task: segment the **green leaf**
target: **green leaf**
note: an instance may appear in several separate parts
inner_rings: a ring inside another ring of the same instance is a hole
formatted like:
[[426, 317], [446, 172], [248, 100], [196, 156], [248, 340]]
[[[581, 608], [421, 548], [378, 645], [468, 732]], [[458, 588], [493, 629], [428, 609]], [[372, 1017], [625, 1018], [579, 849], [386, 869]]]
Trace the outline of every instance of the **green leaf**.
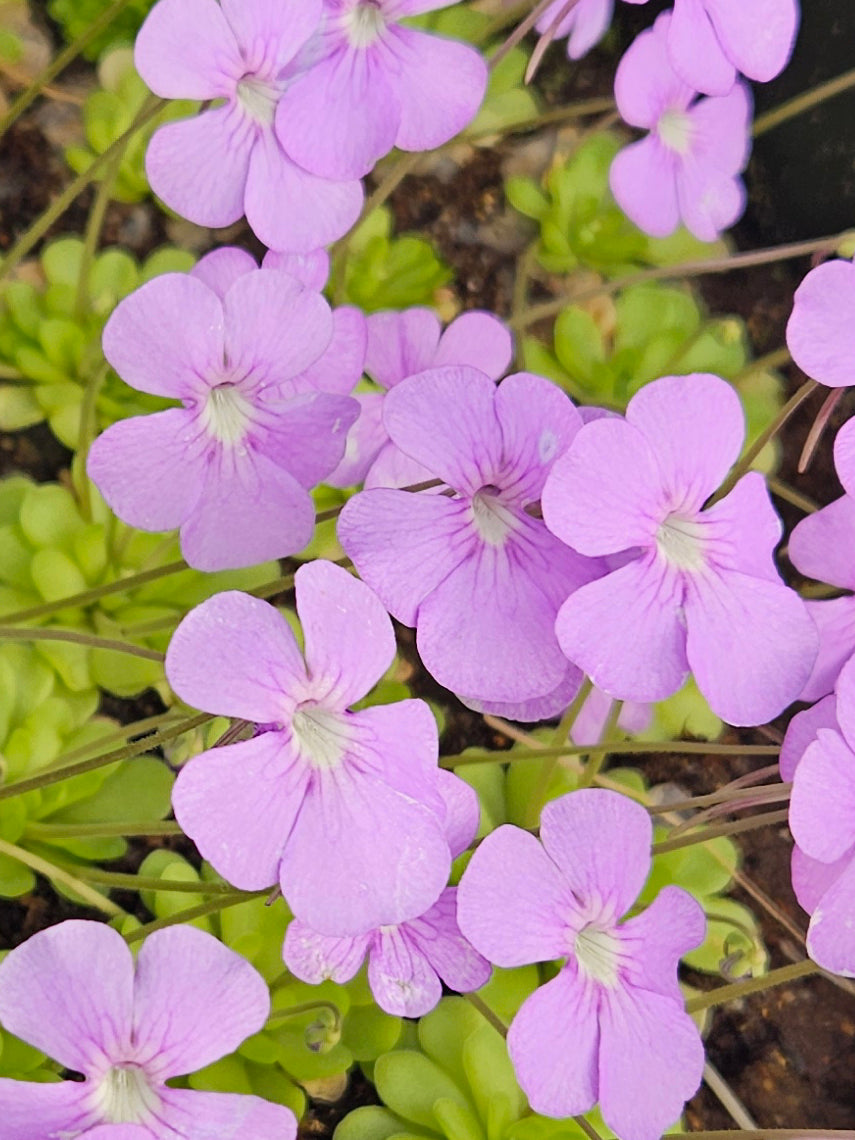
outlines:
[[376, 1106], [364, 1106], [356, 1109], [347, 1114], [338, 1125], [334, 1134], [334, 1140], [421, 1140], [425, 1137], [436, 1136], [432, 1132], [418, 1130], [414, 1131], [407, 1129], [397, 1117], [386, 1109]]
[[436, 1064], [422, 1053], [408, 1050], [386, 1053], [377, 1060], [374, 1071], [375, 1083], [382, 1100], [395, 1112], [407, 1120], [426, 1128], [435, 1128], [438, 1122], [434, 1108], [438, 1101], [454, 1104], [471, 1113], [472, 1106], [453, 1080]]
[[555, 352], [559, 362], [570, 375], [588, 386], [592, 384], [597, 367], [605, 361], [605, 349], [603, 337], [596, 322], [589, 312], [576, 306], [571, 306], [561, 312], [555, 323], [554, 336]]

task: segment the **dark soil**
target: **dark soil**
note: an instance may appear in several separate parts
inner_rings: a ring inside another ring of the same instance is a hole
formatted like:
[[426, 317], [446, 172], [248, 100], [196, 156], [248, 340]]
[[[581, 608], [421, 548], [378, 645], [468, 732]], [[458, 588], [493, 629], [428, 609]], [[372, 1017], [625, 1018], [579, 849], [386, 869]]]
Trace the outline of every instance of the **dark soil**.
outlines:
[[[708, 1057], [752, 1118], [762, 1127], [855, 1128], [855, 996], [824, 979], [809, 979], [725, 1006], [716, 1013], [707, 1043]], [[408, 177], [389, 200], [397, 230], [426, 233], [455, 272], [453, 289], [464, 308], [488, 308], [503, 316], [509, 315], [520, 242], [509, 235], [502, 185], [502, 164], [510, 144], [475, 150], [465, 161]], [[8, 249], [69, 179], [69, 173], [41, 127], [42, 108], [36, 105], [0, 143], [0, 251]], [[785, 921], [766, 911], [742, 886], [733, 893], [758, 913], [773, 967], [801, 959], [806, 919], [794, 899], [789, 882], [790, 837], [785, 826], [748, 833], [742, 840], [744, 882], [773, 901]], [[704, 278], [699, 284], [711, 313], [737, 313], [745, 319], [757, 355], [782, 347], [794, 289], [810, 264], [805, 261]], [[754, 207], [736, 232], [737, 241], [747, 248], [794, 234], [789, 189], [806, 179], [798, 174], [782, 182], [773, 176], [785, 156], [765, 148], [752, 169]], [[501, 749], [510, 743], [438, 686], [420, 666], [410, 630], [398, 629], [403, 656], [414, 666], [413, 692], [441, 702], [448, 710], [442, 751], [457, 752], [470, 745]], [[816, 394], [793, 418], [783, 433], [784, 457], [780, 478], [820, 505], [839, 495], [827, 439], [806, 476], [796, 475], [799, 452], [823, 397]], [[751, 769], [750, 761], [665, 755], [638, 759], [650, 782], [673, 781], [690, 794], [709, 792]], [[39, 481], [63, 477], [70, 457], [45, 426], [0, 437], [0, 475], [23, 471]], [[0, 947], [13, 947], [38, 930], [72, 915], [98, 917], [64, 901], [42, 880], [31, 896], [0, 904]], [[561, 50], [550, 51], [538, 81], [550, 104], [610, 93], [613, 59], [596, 52], [583, 66], [567, 67]], [[103, 231], [104, 244], [120, 243], [141, 257], [168, 239], [164, 217], [154, 207], [111, 204]], [[344, 1099], [335, 1106], [317, 1104], [300, 1130], [307, 1137], [328, 1137], [344, 1112], [375, 1099], [371, 1085], [356, 1073]], [[687, 1107], [686, 1118], [691, 1129], [732, 1128], [733, 1119], [705, 1085]], [[104, 698], [104, 712], [125, 724], [162, 708], [154, 693], [132, 702]], [[621, 20], [615, 39], [626, 41], [634, 21], [649, 22], [653, 6], [619, 5]], [[86, 195], [58, 224], [54, 232], [81, 233], [88, 204]], [[117, 870], [137, 867], [152, 844], [135, 840]], [[832, 418], [829, 434], [855, 410], [855, 398], [846, 395]], [[234, 227], [228, 239], [258, 252], [246, 227]], [[816, 209], [817, 232], [831, 232], [842, 225]], [[788, 528], [802, 516], [795, 508], [779, 503]], [[118, 900], [145, 918], [136, 896], [123, 893]], [[849, 110], [847, 154], [855, 154], [854, 117]], [[791, 392], [804, 380], [793, 365], [785, 372]], [[830, 75], [851, 65], [851, 51], [844, 66], [830, 54]], [[732, 737], [747, 743], [769, 740], [757, 732]], [[189, 841], [175, 841], [188, 857], [197, 858]], [[833, 0], [810, 0], [815, 10], [826, 11]], [[691, 982], [709, 989], [712, 979], [693, 975]], [[834, 24], [839, 43], [852, 41]], [[792, 93], [783, 87], [773, 101]]]

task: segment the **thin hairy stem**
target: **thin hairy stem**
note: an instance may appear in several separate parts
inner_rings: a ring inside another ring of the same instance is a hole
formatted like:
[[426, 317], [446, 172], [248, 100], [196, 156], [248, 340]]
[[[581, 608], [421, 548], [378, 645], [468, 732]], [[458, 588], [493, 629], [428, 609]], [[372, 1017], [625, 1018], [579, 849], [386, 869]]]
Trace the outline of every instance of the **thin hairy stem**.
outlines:
[[585, 676], [578, 692], [561, 719], [552, 737], [549, 751], [552, 755], [546, 757], [526, 810], [525, 825], [529, 827], [535, 826], [542, 810], [551, 778], [561, 757], [565, 754], [564, 745], [573, 726], [593, 687], [593, 681]]
[[503, 1038], [507, 1038], [507, 1027], [494, 1011], [489, 1007], [477, 993], [471, 991], [462, 995], [488, 1022]]
[[57, 641], [81, 645], [87, 647], [114, 651], [156, 662], [163, 662], [164, 656], [161, 652], [132, 645], [118, 640], [106, 638], [74, 630], [50, 628], [33, 628], [13, 626], [0, 626], [0, 640], [23, 641]]
[[816, 86], [811, 90], [789, 100], [770, 111], [757, 117], [754, 122], [753, 133], [755, 138], [831, 98], [852, 88], [855, 84], [855, 68]]
[[760, 814], [750, 818], [703, 828], [696, 833], [689, 835], [682, 835], [674, 840], [670, 839], [654, 844], [652, 850], [654, 855], [660, 854], [701, 843], [720, 836], [728, 836], [786, 822], [788, 818], [788, 810], [782, 810]]
[[798, 963], [773, 970], [761, 977], [747, 979], [716, 988], [708, 992], [689, 999], [686, 1004], [687, 1013], [696, 1013], [755, 993], [759, 993], [783, 984], [814, 974], [825, 973], [813, 960], [806, 959]]
[[[775, 745], [727, 745], [693, 741], [662, 741], [658, 742], [638, 741], [628, 741], [608, 745], [608, 755], [639, 755], [663, 753], [746, 756], [778, 756], [781, 747]], [[559, 747], [526, 748], [490, 751], [473, 749], [467, 752], [440, 757], [440, 766], [448, 768], [471, 763], [508, 763], [515, 760], [544, 759], [554, 756], [576, 756], [589, 754], [594, 747], [590, 744], [580, 745], [573, 744]]]
[[235, 888], [228, 884], [201, 880], [196, 883], [153, 876], [143, 876], [127, 873], [105, 871], [99, 868], [86, 866], [77, 870], [80, 877], [90, 882], [101, 884], [110, 889], [119, 889], [136, 891], [171, 892], [221, 896], [233, 894]]
[[597, 744], [604, 746], [592, 751], [580, 777], [578, 787], [582, 788], [589, 787], [594, 783], [610, 751], [610, 743], [617, 729], [618, 722], [624, 701], [612, 699], [610, 707]]
[[268, 892], [262, 891], [248, 892], [236, 891], [229, 895], [225, 895], [161, 918], [156, 919], [124, 934], [125, 941], [130, 944], [140, 941], [155, 931], [174, 925], [191, 922], [195, 919], [211, 915], [253, 899], [262, 897]]
[[175, 836], [185, 834], [176, 821], [78, 824], [68, 824], [32, 821], [27, 823], [24, 832], [25, 837], [48, 842], [68, 838], [145, 837], [164, 836]]

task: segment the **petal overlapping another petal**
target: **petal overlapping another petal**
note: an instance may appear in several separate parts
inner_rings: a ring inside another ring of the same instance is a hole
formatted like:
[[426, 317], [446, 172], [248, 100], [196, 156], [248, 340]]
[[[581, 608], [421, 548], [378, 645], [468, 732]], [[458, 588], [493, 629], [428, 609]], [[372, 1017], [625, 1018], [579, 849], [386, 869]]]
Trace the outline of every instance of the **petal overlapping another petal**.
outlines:
[[807, 950], [810, 957], [826, 970], [847, 977], [855, 977], [855, 933], [852, 922], [852, 916], [855, 911], [855, 855], [850, 854], [850, 860], [819, 900], [813, 912], [806, 939]]
[[621, 59], [615, 78], [615, 97], [621, 117], [632, 126], [652, 130], [664, 112], [675, 108], [685, 111], [694, 97], [696, 90], [675, 73], [666, 45], [669, 21], [660, 17], [652, 28], [641, 33]]
[[653, 237], [667, 237], [677, 229], [681, 219], [676, 182], [677, 158], [652, 134], [623, 148], [615, 157], [610, 168], [609, 181], [611, 190], [619, 206], [640, 229]]
[[559, 870], [535, 837], [513, 826], [503, 825], [488, 835], [474, 852], [458, 888], [457, 903], [457, 920], [462, 933], [479, 952], [496, 965], [507, 968], [564, 957], [569, 951], [568, 917], [579, 913], [579, 904]]
[[704, 941], [706, 922], [704, 911], [697, 901], [685, 891], [675, 886], [667, 886], [657, 896], [649, 907], [620, 926], [621, 950], [629, 956], [629, 962], [625, 966], [627, 983], [633, 987], [659, 993], [682, 1006], [683, 999], [678, 980], [677, 970], [680, 958]]
[[[124, 1051], [129, 1051], [133, 1003], [133, 960], [127, 945], [119, 933], [108, 926], [82, 920], [69, 920], [36, 933], [0, 963], [0, 1020], [4, 1028], [71, 1069], [87, 1074], [103, 1068]], [[50, 1112], [74, 1112], [76, 1098], [57, 1096], [60, 1106], [52, 1106]], [[46, 1104], [54, 1098], [44, 1097]]]
[[253, 739], [219, 747], [200, 754], [184, 765], [173, 787], [172, 805], [182, 829], [193, 839], [200, 852], [226, 880], [242, 890], [262, 890], [277, 883], [282, 853], [304, 801], [308, 776], [303, 766], [296, 762], [286, 734], [269, 731]]
[[855, 653], [855, 598], [849, 596], [806, 602], [807, 609], [817, 629], [819, 638], [819, 650], [810, 675], [799, 697], [803, 701], [815, 701], [833, 691], [843, 668]]
[[294, 635], [282, 615], [268, 603], [239, 591], [225, 591], [205, 600], [186, 615], [173, 634], [166, 657], [166, 674], [172, 688], [181, 699], [192, 706], [216, 714], [244, 718], [259, 724], [279, 722], [293, 710], [297, 692], [305, 686], [306, 676], [305, 666]]
[[788, 542], [788, 556], [796, 568], [807, 577], [842, 588], [855, 590], [855, 499], [846, 494], [800, 520], [793, 530]]
[[855, 844], [855, 755], [840, 735], [831, 729], [819, 728], [815, 739], [805, 751], [794, 774], [789, 813], [790, 827], [797, 844], [809, 857], [830, 863], [838, 859]]
[[368, 977], [371, 990], [379, 1007], [387, 1013], [398, 1016], [415, 1018], [430, 1012], [437, 1004], [442, 994], [442, 986], [436, 969], [410, 935], [410, 923], [402, 926], [381, 929], [376, 936], [369, 958]]
[[460, 931], [457, 919], [457, 889], [452, 887], [445, 890], [435, 904], [421, 916], [406, 924], [406, 932], [410, 941], [424, 956], [443, 982], [458, 993], [462, 993], [477, 989], [486, 983], [490, 976], [491, 968], [486, 959], [478, 953]]
[[667, 44], [669, 58], [674, 69], [682, 79], [696, 90], [709, 95], [724, 96], [731, 90], [736, 79], [736, 68], [724, 49], [706, 9], [704, 0], [680, 0], [675, 5], [668, 30]]
[[[23, 1081], [9, 1078], [0, 1078], [0, 1115], [2, 1119], [4, 1140], [30, 1140], [67, 1135], [75, 1136], [89, 1128], [85, 1133], [86, 1139], [96, 1137], [100, 1140], [114, 1140], [115, 1126], [91, 1129], [96, 1122], [96, 1115], [89, 1106], [91, 1087], [84, 1083], [65, 1081], [51, 1083]], [[127, 1140], [151, 1140], [151, 1133], [146, 1129], [130, 1126], [136, 1131], [128, 1134]], [[56, 1010], [52, 1006], [49, 1017], [56, 1017]], [[120, 1136], [116, 1140], [126, 1140]]]
[[145, 940], [137, 956], [134, 987], [133, 1036], [136, 1062], [145, 1066], [148, 1074], [159, 1081], [195, 1071], [234, 1051], [246, 1038], [262, 1029], [270, 1010], [270, 995], [265, 981], [247, 960], [203, 931], [184, 924], [156, 931]]
[[299, 4], [283, 5], [282, 0], [220, 0], [223, 13], [244, 53], [245, 70], [277, 75], [282, 71], [317, 28], [322, 14], [322, 0], [300, 0]]
[[311, 173], [292, 161], [270, 131], [261, 134], [252, 150], [246, 179], [244, 204], [247, 220], [258, 237], [273, 250], [308, 254], [341, 238], [357, 221], [363, 202], [363, 189], [358, 179], [334, 180]]
[[292, 919], [287, 928], [283, 948], [283, 957], [286, 967], [300, 980], [313, 984], [319, 984], [328, 979], [342, 985], [352, 979], [361, 967], [374, 936], [372, 932], [356, 936], [340, 937], [320, 934], [298, 919]]
[[476, 368], [494, 380], [499, 380], [511, 363], [513, 352], [513, 338], [507, 327], [491, 313], [479, 311], [467, 311], [455, 318], [442, 333], [434, 356], [430, 363], [423, 366], [467, 365]]
[[736, 0], [705, 0], [705, 6], [725, 53], [741, 73], [756, 81], [767, 82], [777, 76], [785, 67], [793, 48], [799, 21], [798, 0], [756, 0], [750, 5], [745, 5]]
[[[435, 366], [439, 343], [441, 326], [438, 318], [429, 308], [413, 307], [402, 311], [384, 310], [369, 315], [367, 319], [368, 339], [365, 371], [380, 385], [388, 389], [407, 378]], [[476, 364], [468, 360], [445, 359], [442, 364]]]
[[818, 634], [802, 599], [782, 583], [758, 578], [727, 569], [688, 576], [685, 609], [687, 633], [687, 657], [700, 689], [715, 713], [732, 725], [765, 724], [798, 698], [811, 672], [818, 648]]
[[258, 426], [253, 429], [253, 445], [264, 457], [289, 474], [306, 490], [310, 490], [327, 477], [339, 464], [345, 449], [348, 430], [358, 416], [358, 403], [349, 397], [311, 390], [292, 398], [278, 399], [274, 390], [262, 395], [263, 411], [258, 413]]
[[222, 246], [210, 251], [202, 257], [190, 271], [191, 276], [201, 281], [223, 301], [227, 292], [239, 277], [258, 269], [258, 265], [254, 257], [243, 249], [232, 246]]
[[795, 715], [790, 721], [782, 743], [779, 759], [779, 768], [782, 781], [791, 781], [798, 765], [807, 748], [816, 738], [819, 728], [829, 728], [839, 732], [839, 726], [836, 715], [836, 700], [833, 695], [829, 695], [811, 707]]
[[246, 1140], [256, 1137], [273, 1140], [296, 1140], [297, 1132], [296, 1118], [289, 1108], [251, 1095], [172, 1088], [167, 1086], [162, 1091], [162, 1101], [159, 1112], [162, 1123], [180, 1137], [193, 1137], [193, 1140]]
[[362, 772], [370, 772], [394, 790], [420, 803], [431, 811], [442, 824], [447, 824], [447, 803], [438, 780], [443, 774], [437, 766], [438, 748], [438, 729], [430, 706], [420, 699], [405, 699], [386, 705], [373, 705], [350, 714], [349, 721], [353, 729], [349, 754]]

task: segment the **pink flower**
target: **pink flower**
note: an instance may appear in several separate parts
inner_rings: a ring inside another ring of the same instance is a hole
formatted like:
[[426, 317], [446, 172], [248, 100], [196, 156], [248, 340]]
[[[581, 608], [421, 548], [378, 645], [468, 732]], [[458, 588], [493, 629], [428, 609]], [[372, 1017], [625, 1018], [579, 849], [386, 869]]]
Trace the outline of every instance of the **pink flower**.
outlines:
[[666, 47], [671, 14], [663, 13], [652, 28], [640, 34], [621, 60], [615, 79], [615, 94], [620, 114], [631, 125], [651, 131], [647, 137], [624, 148], [613, 160], [610, 176], [611, 189], [619, 205], [640, 228], [655, 237], [665, 237], [674, 231], [681, 221], [700, 240], [713, 241], [740, 217], [745, 207], [745, 191], [739, 175], [747, 163], [750, 146], [751, 99], [747, 86], [738, 82], [725, 97], [695, 101], [696, 91], [673, 70]]
[[296, 603], [306, 644], [302, 655], [287, 622], [273, 606], [236, 591], [216, 595], [191, 611], [177, 628], [167, 652], [165, 673], [180, 698], [199, 709], [256, 722], [260, 732], [252, 739], [206, 751], [183, 766], [173, 789], [173, 811], [182, 827], [223, 878], [243, 889], [260, 889], [278, 882], [295, 916], [323, 934], [356, 934], [419, 916], [434, 902], [447, 882], [451, 858], [444, 830], [446, 807], [438, 787], [436, 724], [427, 705], [419, 699], [349, 711], [377, 682], [395, 657], [395, 639], [388, 615], [368, 587], [332, 563], [317, 561], [302, 566], [296, 573]]
[[[567, 57], [572, 60], [580, 59], [604, 36], [611, 23], [615, 0], [576, 0], [559, 25], [554, 35], [556, 39], [568, 37], [567, 48]], [[538, 32], [543, 33], [547, 32], [561, 11], [567, 8], [568, 0], [556, 0], [543, 11], [535, 26]]]
[[246, 960], [206, 933], [189, 926], [174, 926], [149, 935], [135, 960], [123, 938], [107, 924], [71, 919], [42, 931], [12, 951], [0, 965], [0, 1019], [6, 1029], [85, 1078], [82, 1082], [30, 1083], [0, 1078], [0, 1110], [3, 1140], [31, 1140], [52, 1137], [116, 1140], [175, 1140], [180, 1136], [209, 1140], [294, 1140], [297, 1129], [292, 1111], [254, 1096], [171, 1088], [167, 1080], [203, 1068], [230, 1053], [265, 1024], [271, 1006], [267, 985]]
[[322, 10], [321, 0], [163, 0], [158, 1], [136, 37], [135, 65], [148, 86], [160, 97], [226, 101], [194, 118], [169, 123], [156, 130], [147, 151], [146, 168], [153, 190], [174, 210], [198, 224], [217, 228], [230, 225], [245, 214], [256, 235], [270, 248], [306, 253], [334, 241], [354, 225], [362, 205], [362, 188], [352, 175], [334, 181], [313, 174], [291, 159], [278, 140], [273, 126], [278, 102], [301, 67], [299, 54], [318, 26]]
[[453, 494], [411, 493], [389, 487], [364, 490], [348, 501], [339, 517], [338, 538], [360, 573], [396, 619], [417, 629], [417, 649], [431, 675], [471, 706], [531, 721], [561, 712], [578, 689], [582, 674], [562, 656], [553, 628], [558, 608], [568, 594], [601, 572], [601, 566], [562, 545], [533, 512], [550, 469], [582, 426], [579, 414], [564, 393], [543, 378], [520, 372], [498, 385], [473, 367], [440, 367], [400, 382], [384, 396], [384, 424], [394, 445], [448, 485]]
[[651, 820], [644, 807], [615, 792], [588, 788], [565, 795], [547, 805], [541, 815], [540, 840], [509, 824], [498, 828], [475, 851], [458, 888], [458, 920], [465, 937], [495, 965], [506, 968], [564, 958], [559, 974], [524, 1001], [508, 1031], [508, 1049], [520, 1084], [534, 1111], [557, 1119], [585, 1112], [599, 1100], [605, 1122], [624, 1140], [657, 1140], [700, 1084], [705, 1055], [697, 1029], [685, 1010], [675, 971], [680, 957], [704, 940], [704, 915], [696, 901], [678, 887], [666, 887], [646, 911], [628, 920], [620, 920], [634, 904], [650, 870]]
[[269, 269], [247, 271], [238, 251], [226, 251], [202, 261], [192, 275], [167, 274], [150, 281], [117, 305], [102, 335], [105, 356], [122, 378], [137, 390], [182, 401], [181, 407], [117, 422], [92, 443], [87, 470], [112, 509], [128, 524], [150, 532], [180, 527], [182, 551], [189, 564], [204, 570], [234, 568], [293, 553], [306, 546], [314, 530], [314, 506], [308, 492], [336, 466], [343, 454], [347, 430], [358, 413], [358, 405], [347, 396], [320, 391], [310, 370], [319, 367], [338, 327], [325, 300], [285, 273]]
[[325, 0], [322, 27], [306, 50], [308, 65], [283, 94], [276, 109], [276, 134], [291, 160], [322, 178], [349, 179], [363, 177], [393, 146], [408, 151], [431, 150], [452, 138], [474, 118], [486, 90], [487, 70], [482, 56], [472, 47], [403, 25], [401, 19], [448, 5], [452, 0]]
[[544, 518], [551, 531], [579, 552], [594, 557], [620, 556], [622, 565], [571, 594], [557, 615], [556, 634], [565, 654], [613, 698], [645, 702], [661, 700], [680, 689], [690, 668], [703, 695], [719, 717], [738, 725], [766, 723], [800, 695], [817, 654], [817, 632], [801, 598], [781, 582], [772, 557], [782, 530], [761, 474], [747, 473], [724, 499], [705, 510], [704, 505], [738, 457], [744, 437], [744, 420], [738, 396], [727, 382], [710, 374], [661, 378], [645, 386], [629, 401], [625, 420], [610, 417], [585, 424], [547, 478], [542, 500]]
[[[419, 307], [400, 311], [387, 310], [373, 313], [366, 318], [367, 336], [365, 370], [378, 386], [388, 390], [409, 377], [433, 368], [449, 365], [470, 365], [497, 381], [511, 362], [513, 347], [511, 334], [499, 319], [488, 313], [479, 311], [465, 312], [453, 320], [444, 331], [437, 316], [429, 309]], [[421, 464], [404, 454], [391, 440], [383, 424], [383, 391], [356, 394], [362, 411], [348, 434], [345, 458], [327, 482], [335, 486], [346, 487], [365, 481], [365, 486], [407, 486], [432, 479], [431, 473]]]
[[[328, 978], [342, 984], [354, 977], [368, 955], [368, 982], [378, 1005], [389, 1014], [418, 1018], [435, 1007], [442, 993], [442, 981], [457, 992], [467, 992], [484, 986], [490, 975], [490, 964], [465, 940], [457, 925], [456, 889], [447, 887], [424, 914], [401, 924], [385, 925], [353, 938], [323, 935], [296, 919], [289, 924], [283, 949], [284, 962], [290, 971], [303, 981], [318, 984]], [[440, 789], [446, 804], [446, 834], [453, 857], [463, 852], [473, 840], [478, 825], [479, 809], [477, 798], [471, 787], [449, 772], [440, 771]]]

